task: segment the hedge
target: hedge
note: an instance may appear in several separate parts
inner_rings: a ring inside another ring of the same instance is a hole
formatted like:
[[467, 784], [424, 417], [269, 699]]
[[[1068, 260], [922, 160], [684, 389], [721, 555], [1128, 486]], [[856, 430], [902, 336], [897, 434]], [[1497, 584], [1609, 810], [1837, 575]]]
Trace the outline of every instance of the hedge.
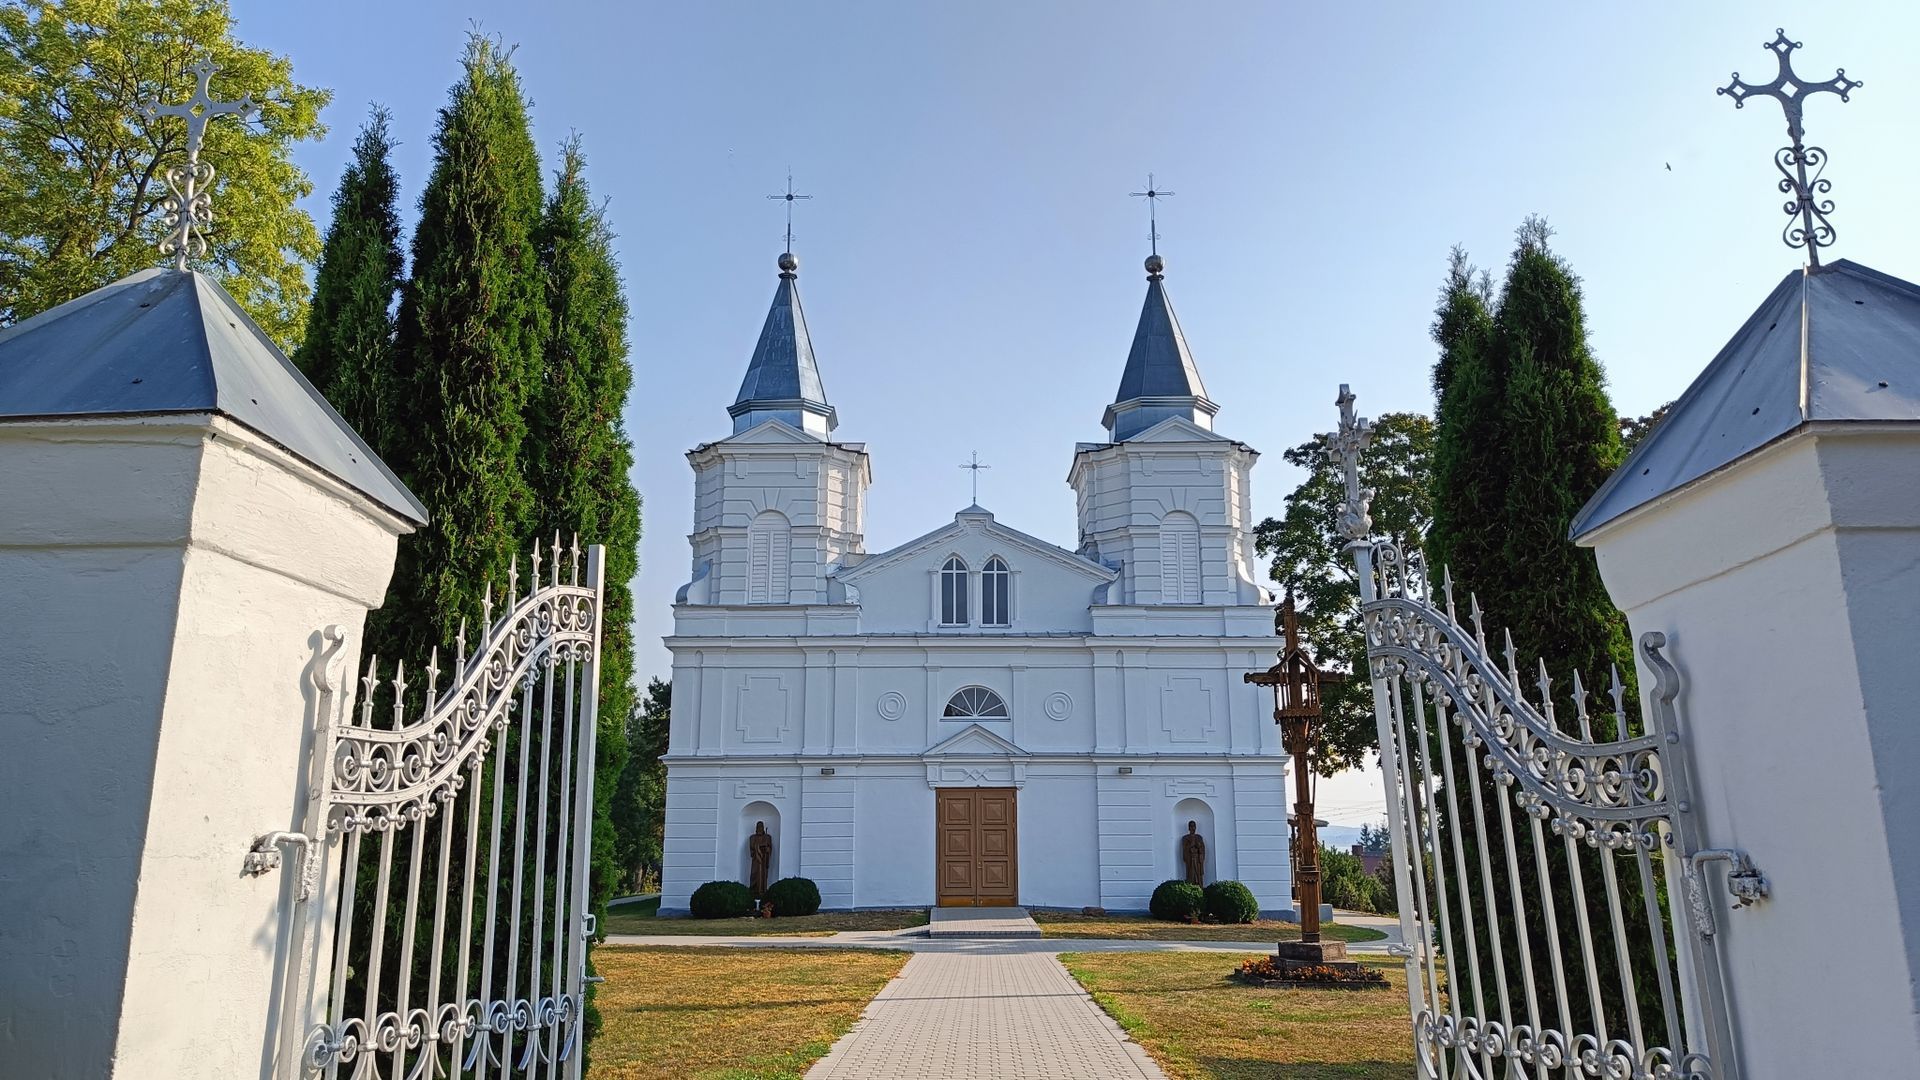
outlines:
[[819, 911], [822, 896], [813, 880], [802, 877], [789, 877], [774, 882], [766, 891], [764, 901], [771, 906], [773, 915], [777, 917], [813, 915]]
[[1150, 898], [1150, 912], [1156, 918], [1169, 921], [1186, 922], [1200, 915], [1206, 906], [1206, 895], [1201, 887], [1180, 879], [1172, 879], [1158, 885]]
[[747, 885], [732, 881], [712, 881], [699, 886], [693, 893], [688, 904], [691, 916], [697, 918], [735, 918], [747, 915], [753, 911], [753, 900]]

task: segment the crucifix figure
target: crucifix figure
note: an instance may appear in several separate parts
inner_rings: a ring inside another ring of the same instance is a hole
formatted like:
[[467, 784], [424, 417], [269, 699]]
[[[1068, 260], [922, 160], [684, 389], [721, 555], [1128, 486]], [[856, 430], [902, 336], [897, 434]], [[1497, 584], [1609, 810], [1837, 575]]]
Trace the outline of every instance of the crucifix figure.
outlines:
[[1779, 102], [1785, 114], [1791, 145], [1775, 152], [1775, 163], [1784, 178], [1778, 184], [1780, 191], [1791, 196], [1782, 209], [1791, 218], [1781, 237], [1789, 247], [1807, 247], [1810, 266], [1820, 266], [1819, 249], [1833, 245], [1836, 234], [1827, 217], [1833, 208], [1831, 199], [1815, 199], [1831, 191], [1831, 182], [1821, 177], [1827, 153], [1821, 148], [1805, 146], [1802, 113], [1805, 98], [1820, 92], [1835, 92], [1843, 102], [1850, 100], [1850, 92], [1864, 84], [1846, 77], [1840, 67], [1833, 78], [1821, 81], [1802, 80], [1791, 68], [1791, 55], [1802, 43], [1789, 40], [1782, 29], [1776, 29], [1776, 38], [1762, 46], [1775, 54], [1779, 67], [1773, 81], [1756, 85], [1743, 81], [1736, 70], [1727, 86], [1716, 89], [1716, 94], [1731, 97], [1739, 109], [1750, 96], [1772, 97]]
[[1374, 426], [1367, 418], [1357, 416], [1353, 407], [1357, 399], [1352, 393], [1348, 384], [1341, 384], [1336, 403], [1342, 413], [1338, 431], [1319, 435], [1319, 439], [1332, 455], [1341, 461], [1347, 498], [1338, 516], [1338, 525], [1342, 535], [1352, 542], [1365, 543], [1371, 532], [1370, 502], [1376, 491], [1361, 485], [1358, 471], [1360, 454], [1370, 446]]
[[767, 199], [784, 201], [786, 213], [785, 251], [791, 253], [793, 244], [792, 223], [792, 210], [794, 201], [813, 199], [812, 195], [796, 193], [793, 189], [793, 178], [789, 171], [786, 192], [767, 195]]
[[1155, 189], [1154, 176], [1150, 173], [1146, 190], [1130, 193], [1131, 197], [1145, 198], [1149, 204], [1150, 222], [1150, 255], [1157, 258], [1157, 200], [1162, 197], [1172, 197], [1174, 192]]
[[979, 471], [987, 469], [991, 469], [990, 465], [981, 464], [978, 460], [978, 454], [975, 450], [971, 455], [970, 462], [957, 466], [962, 469], [971, 471], [972, 485], [972, 505], [978, 505], [978, 489]]
[[210, 60], [202, 60], [191, 68], [197, 79], [197, 88], [191, 99], [179, 105], [161, 105], [153, 98], [141, 107], [142, 114], [151, 122], [161, 116], [180, 116], [187, 120], [186, 164], [170, 166], [164, 176], [170, 194], [162, 200], [162, 206], [172, 223], [160, 246], [161, 254], [175, 256], [175, 270], [186, 271], [189, 258], [204, 255], [207, 249], [203, 228], [212, 222], [210, 190], [215, 168], [199, 159], [208, 120], [219, 115], [237, 115], [243, 120], [258, 109], [249, 95], [238, 101], [215, 101], [210, 95], [210, 80], [216, 69]]

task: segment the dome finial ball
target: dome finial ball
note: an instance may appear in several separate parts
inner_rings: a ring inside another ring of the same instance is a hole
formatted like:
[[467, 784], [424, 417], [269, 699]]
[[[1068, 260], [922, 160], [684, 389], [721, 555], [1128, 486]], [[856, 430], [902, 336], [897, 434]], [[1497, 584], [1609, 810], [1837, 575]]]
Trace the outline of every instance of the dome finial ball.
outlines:
[[777, 265], [782, 272], [791, 273], [796, 271], [798, 266], [797, 257], [790, 252], [784, 252], [778, 257]]
[[1152, 254], [1145, 261], [1145, 268], [1148, 273], [1154, 275], [1158, 275], [1163, 273], [1165, 265], [1164, 259], [1156, 254]]

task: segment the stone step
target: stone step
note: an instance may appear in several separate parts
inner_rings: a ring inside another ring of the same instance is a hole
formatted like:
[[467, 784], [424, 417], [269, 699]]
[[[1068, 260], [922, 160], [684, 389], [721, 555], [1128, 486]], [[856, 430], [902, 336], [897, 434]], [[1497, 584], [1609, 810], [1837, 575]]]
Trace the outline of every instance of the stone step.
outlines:
[[928, 936], [935, 939], [972, 938], [1041, 938], [1041, 930], [1025, 909], [1018, 907], [936, 907], [931, 909]]

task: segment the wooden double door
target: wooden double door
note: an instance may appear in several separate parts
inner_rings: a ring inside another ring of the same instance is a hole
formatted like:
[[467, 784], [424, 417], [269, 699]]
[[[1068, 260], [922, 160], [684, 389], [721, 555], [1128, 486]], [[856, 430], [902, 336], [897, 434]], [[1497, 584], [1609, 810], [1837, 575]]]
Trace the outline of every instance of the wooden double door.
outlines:
[[1010, 788], [937, 788], [936, 847], [937, 904], [941, 906], [1011, 906], [1017, 904], [1017, 877], [1018, 865], [1016, 791]]

